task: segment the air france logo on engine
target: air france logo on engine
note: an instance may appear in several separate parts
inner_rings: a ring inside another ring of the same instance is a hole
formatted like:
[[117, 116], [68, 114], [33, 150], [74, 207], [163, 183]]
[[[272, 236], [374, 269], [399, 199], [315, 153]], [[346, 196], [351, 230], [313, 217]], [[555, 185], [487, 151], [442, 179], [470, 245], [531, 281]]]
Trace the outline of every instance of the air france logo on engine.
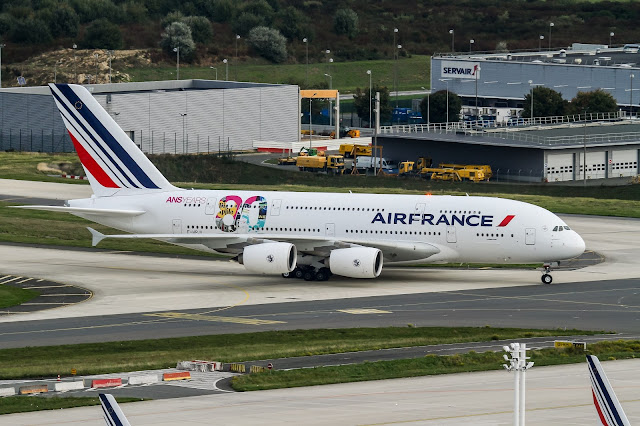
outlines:
[[[414, 224], [438, 226], [439, 225], [455, 225], [476, 227], [474, 226], [490, 227], [494, 226], [494, 216], [490, 215], [462, 214], [463, 215], [453, 214], [442, 214], [438, 216], [431, 214], [422, 214], [414, 213], [410, 214], [404, 213], [389, 213], [385, 216], [381, 213], [377, 213], [371, 223], [373, 224], [377, 223], [384, 224], [398, 224], [409, 225]], [[512, 221], [515, 215], [507, 215], [496, 227], [505, 227]]]

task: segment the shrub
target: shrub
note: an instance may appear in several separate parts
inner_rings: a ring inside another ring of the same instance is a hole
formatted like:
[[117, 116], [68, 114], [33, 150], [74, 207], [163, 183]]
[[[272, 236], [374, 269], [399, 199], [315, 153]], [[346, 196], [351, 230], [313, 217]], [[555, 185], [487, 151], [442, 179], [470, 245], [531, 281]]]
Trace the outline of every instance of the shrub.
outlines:
[[75, 37], [78, 32], [79, 18], [75, 11], [66, 5], [61, 5], [54, 10], [53, 9], [49, 27], [49, 28], [53, 37]]
[[213, 36], [213, 32], [210, 21], [206, 17], [202, 16], [188, 16], [181, 21], [185, 23], [189, 26], [192, 34], [193, 41], [197, 43], [207, 43], [211, 40]]
[[263, 17], [247, 12], [243, 12], [234, 22], [232, 26], [234, 31], [239, 35], [246, 36], [253, 28], [260, 27], [266, 27], [266, 21]]
[[118, 26], [112, 23], [105, 18], [101, 18], [91, 23], [87, 28], [84, 39], [83, 47], [88, 48], [93, 48], [108, 49], [112, 50], [121, 48], [123, 44], [122, 34]]
[[165, 28], [165, 32], [162, 35], [160, 44], [164, 51], [170, 55], [174, 54], [173, 49], [179, 47], [180, 49], [180, 57], [188, 61], [192, 59], [195, 49], [195, 44], [193, 40], [190, 28], [184, 22], [173, 22]]
[[34, 19], [29, 18], [17, 21], [11, 32], [11, 37], [12, 41], [19, 43], [41, 44], [50, 42], [52, 38], [48, 25], [43, 21], [39, 19]]
[[350, 9], [339, 9], [336, 13], [334, 19], [334, 30], [336, 34], [341, 35], [347, 35], [351, 39], [357, 35], [358, 31], [358, 16], [356, 12]]
[[261, 26], [252, 29], [249, 34], [248, 39], [249, 45], [259, 54], [267, 59], [277, 63], [285, 62], [287, 58], [286, 39], [278, 30], [262, 26]]

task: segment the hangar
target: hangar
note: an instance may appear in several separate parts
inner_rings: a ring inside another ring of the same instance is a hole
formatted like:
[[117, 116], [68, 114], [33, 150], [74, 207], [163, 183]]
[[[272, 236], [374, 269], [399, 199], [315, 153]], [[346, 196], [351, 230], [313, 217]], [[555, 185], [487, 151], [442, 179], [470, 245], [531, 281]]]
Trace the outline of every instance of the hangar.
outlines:
[[[436, 130], [427, 126], [414, 126], [409, 133], [409, 126], [382, 127], [377, 143], [383, 147], [384, 156], [399, 161], [414, 160], [419, 156], [431, 157], [434, 163], [487, 164], [492, 167], [495, 181], [540, 182], [559, 182], [585, 179], [589, 180], [638, 176], [640, 172], [638, 167], [640, 162], [640, 124], [636, 120], [584, 121], [544, 126], [529, 126], [517, 128], [506, 127], [490, 129], [447, 129]], [[586, 153], [586, 173], [584, 166]]]
[[[171, 80], [150, 82], [85, 85], [98, 101], [144, 152], [157, 154], [232, 151], [253, 149], [253, 140], [298, 141], [300, 132], [299, 107], [299, 90], [297, 86], [254, 83], [204, 80]], [[0, 89], [0, 150], [21, 150], [59, 152], [71, 152], [73, 148], [48, 86]]]

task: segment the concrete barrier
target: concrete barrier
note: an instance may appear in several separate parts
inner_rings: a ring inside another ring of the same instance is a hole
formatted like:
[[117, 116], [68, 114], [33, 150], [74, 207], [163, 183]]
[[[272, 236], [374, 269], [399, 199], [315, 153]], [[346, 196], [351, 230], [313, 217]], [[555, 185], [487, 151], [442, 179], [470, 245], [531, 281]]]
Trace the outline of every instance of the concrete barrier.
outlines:
[[44, 385], [35, 385], [23, 386], [19, 388], [19, 394], [21, 395], [32, 394], [40, 393], [44, 393], [48, 392], [48, 387], [45, 383]]
[[59, 382], [55, 383], [54, 388], [54, 390], [59, 392], [84, 389], [84, 383], [81, 379], [80, 381], [66, 382]]
[[267, 368], [262, 366], [261, 366], [254, 365], [250, 366], [250, 373], [262, 373], [268, 371], [268, 369]]
[[204, 372], [222, 371], [224, 365], [220, 362], [215, 361], [193, 360], [191, 361], [182, 361], [178, 362], [176, 368], [182, 370], [186, 370]]
[[159, 382], [159, 378], [157, 374], [150, 374], [148, 375], [130, 376], [128, 379], [128, 383], [129, 385], [133, 385], [150, 384], [157, 383]]
[[229, 368], [229, 371], [234, 372], [240, 373], [244, 373], [246, 372], [246, 368], [244, 364], [232, 363], [231, 364], [227, 364]]
[[12, 396], [16, 394], [15, 388], [11, 387], [9, 388], [0, 388], [0, 397], [3, 396]]
[[191, 379], [191, 377], [190, 372], [177, 372], [175, 373], [164, 373], [163, 376], [163, 381], [183, 380], [187, 380]]
[[110, 379], [100, 379], [92, 380], [91, 387], [92, 388], [100, 388], [113, 387], [117, 387], [122, 385], [122, 379], [120, 378], [112, 378]]

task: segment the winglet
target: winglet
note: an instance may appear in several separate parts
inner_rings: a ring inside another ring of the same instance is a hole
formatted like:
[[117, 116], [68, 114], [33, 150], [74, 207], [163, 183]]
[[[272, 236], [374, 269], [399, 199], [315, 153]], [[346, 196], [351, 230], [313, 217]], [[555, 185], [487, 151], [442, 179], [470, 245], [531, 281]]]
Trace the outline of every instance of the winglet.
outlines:
[[590, 376], [592, 388], [593, 400], [600, 420], [604, 426], [631, 426], [622, 407], [619, 402], [597, 357], [592, 355], [587, 355], [587, 360]]
[[99, 397], [101, 404], [103, 412], [103, 416], [107, 426], [119, 425], [124, 426], [131, 426], [123, 412], [119, 406], [113, 395], [109, 394], [99, 394]]
[[103, 239], [107, 237], [107, 236], [94, 229], [90, 227], [86, 227], [90, 232], [92, 235], [92, 246], [97, 246]]

